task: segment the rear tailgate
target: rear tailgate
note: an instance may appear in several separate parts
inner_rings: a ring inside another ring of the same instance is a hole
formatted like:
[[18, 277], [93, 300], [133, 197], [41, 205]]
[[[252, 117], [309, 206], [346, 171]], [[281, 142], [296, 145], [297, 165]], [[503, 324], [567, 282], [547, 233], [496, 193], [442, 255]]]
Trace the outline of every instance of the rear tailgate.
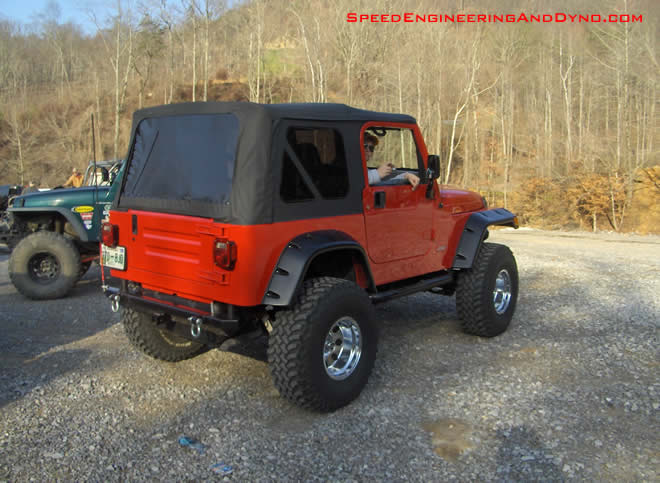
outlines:
[[210, 286], [229, 285], [230, 273], [215, 265], [213, 257], [213, 248], [215, 240], [228, 235], [228, 228], [209, 219], [187, 216], [131, 210], [125, 212], [115, 211], [111, 212], [111, 223], [119, 227], [119, 246], [125, 247], [126, 253], [125, 270], [116, 274], [120, 277], [140, 282], [145, 288], [199, 300], [203, 300], [200, 295], [209, 293]]

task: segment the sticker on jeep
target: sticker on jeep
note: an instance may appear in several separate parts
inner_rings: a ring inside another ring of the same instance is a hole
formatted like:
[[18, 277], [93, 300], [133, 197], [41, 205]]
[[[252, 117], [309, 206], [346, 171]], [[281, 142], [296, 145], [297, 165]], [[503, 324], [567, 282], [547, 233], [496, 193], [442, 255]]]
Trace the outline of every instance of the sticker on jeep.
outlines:
[[94, 207], [86, 205], [80, 205], [82, 206], [77, 206], [72, 208], [72, 211], [76, 213], [89, 213], [94, 211]]
[[93, 220], [93, 212], [83, 212], [85, 213], [80, 213], [81, 218], [86, 229], [89, 230], [91, 229]]
[[109, 221], [109, 214], [111, 203], [105, 203], [104, 205], [103, 203], [102, 220], [103, 222], [108, 221]]

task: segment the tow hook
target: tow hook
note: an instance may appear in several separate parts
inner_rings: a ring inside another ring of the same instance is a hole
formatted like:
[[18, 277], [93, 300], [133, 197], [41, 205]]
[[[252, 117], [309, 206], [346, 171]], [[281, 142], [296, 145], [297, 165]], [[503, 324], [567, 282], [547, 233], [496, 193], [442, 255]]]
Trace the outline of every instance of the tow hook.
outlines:
[[197, 338], [201, 335], [201, 329], [203, 320], [199, 317], [189, 316], [188, 320], [191, 324], [191, 333], [192, 337]]
[[111, 310], [115, 313], [119, 312], [120, 296], [118, 295], [112, 295], [110, 296], [111, 306]]

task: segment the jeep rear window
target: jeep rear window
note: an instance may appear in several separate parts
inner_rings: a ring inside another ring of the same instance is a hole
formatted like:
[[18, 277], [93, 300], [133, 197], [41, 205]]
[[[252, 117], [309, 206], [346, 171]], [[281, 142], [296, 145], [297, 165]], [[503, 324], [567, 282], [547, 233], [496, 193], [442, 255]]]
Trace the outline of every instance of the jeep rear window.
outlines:
[[214, 114], [210, 115], [183, 115], [145, 119], [140, 122], [136, 130], [133, 148], [128, 164], [123, 194], [128, 197], [194, 201], [213, 203], [226, 203], [230, 199], [239, 130], [239, 120], [232, 114]]

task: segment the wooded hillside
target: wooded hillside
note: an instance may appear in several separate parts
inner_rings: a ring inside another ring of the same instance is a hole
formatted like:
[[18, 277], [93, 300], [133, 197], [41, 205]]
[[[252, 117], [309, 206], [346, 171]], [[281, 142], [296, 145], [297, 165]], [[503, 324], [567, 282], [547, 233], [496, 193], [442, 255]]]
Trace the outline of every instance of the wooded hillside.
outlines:
[[[258, 0], [226, 3], [221, 0], [148, 0], [138, 5], [116, 0], [113, 18], [96, 18], [96, 34], [86, 37], [79, 26], [59, 22], [57, 4], [50, 4], [31, 28], [8, 21], [0, 21], [0, 183], [25, 183], [36, 178], [44, 187], [63, 183], [73, 166], [84, 167], [92, 157], [90, 116], [96, 117], [96, 159], [122, 158], [127, 148], [132, 112], [139, 107], [172, 102], [210, 100], [248, 100], [256, 102], [340, 102], [363, 108], [412, 114], [422, 126], [430, 152], [439, 154], [446, 166], [446, 182], [481, 191], [492, 203], [518, 211], [523, 222], [540, 227], [593, 229], [660, 233], [660, 184], [658, 82], [660, 76], [658, 2], [625, 0], [569, 2], [513, 1], [491, 2], [349, 0]], [[347, 22], [348, 12], [386, 14], [538, 14], [563, 12], [571, 14], [641, 16], [641, 22], [597, 23], [471, 23], [433, 22], [395, 23]]]

